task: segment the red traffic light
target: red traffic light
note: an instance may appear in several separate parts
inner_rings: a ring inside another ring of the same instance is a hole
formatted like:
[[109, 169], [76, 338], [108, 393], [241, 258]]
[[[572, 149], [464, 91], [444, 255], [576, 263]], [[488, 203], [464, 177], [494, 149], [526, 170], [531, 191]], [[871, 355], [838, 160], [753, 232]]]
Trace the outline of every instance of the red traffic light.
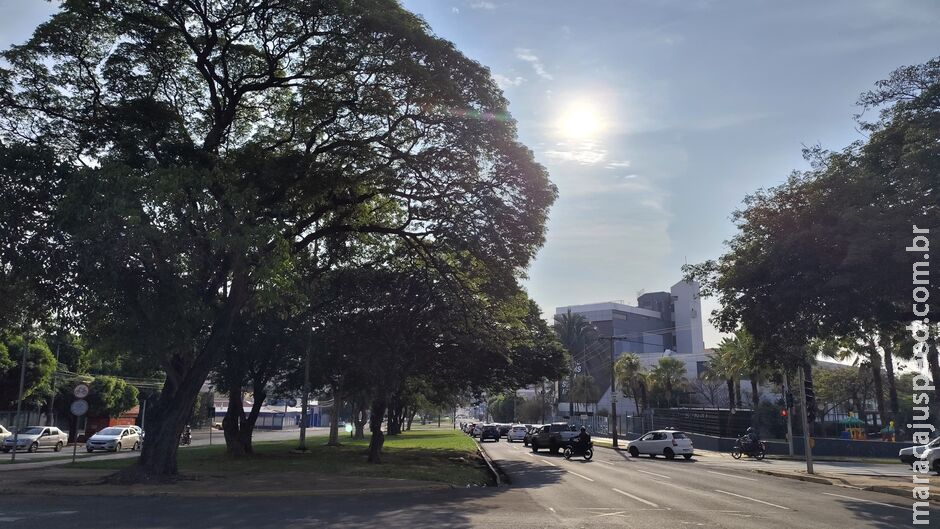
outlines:
[[781, 409], [781, 416], [783, 417], [787, 417], [788, 413], [786, 409], [784, 408], [785, 409]]

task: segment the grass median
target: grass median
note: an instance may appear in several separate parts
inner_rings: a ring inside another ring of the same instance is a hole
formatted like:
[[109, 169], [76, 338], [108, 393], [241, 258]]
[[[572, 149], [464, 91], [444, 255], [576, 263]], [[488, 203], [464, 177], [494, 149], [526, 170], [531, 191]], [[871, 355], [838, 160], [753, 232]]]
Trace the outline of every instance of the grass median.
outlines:
[[[365, 461], [369, 439], [355, 440], [340, 435], [340, 446], [334, 447], [326, 446], [323, 437], [307, 438], [307, 453], [296, 453], [297, 440], [254, 443], [255, 455], [236, 458], [226, 456], [224, 445], [181, 448], [178, 453], [179, 470], [183, 474], [229, 477], [290, 472], [302, 472], [325, 475], [393, 478], [443, 482], [458, 486], [492, 484], [492, 479], [474, 441], [461, 432], [444, 428], [410, 431], [394, 436], [386, 436], [382, 464], [370, 464]], [[134, 463], [134, 459], [118, 459], [77, 462], [67, 466], [81, 469], [120, 470]]]

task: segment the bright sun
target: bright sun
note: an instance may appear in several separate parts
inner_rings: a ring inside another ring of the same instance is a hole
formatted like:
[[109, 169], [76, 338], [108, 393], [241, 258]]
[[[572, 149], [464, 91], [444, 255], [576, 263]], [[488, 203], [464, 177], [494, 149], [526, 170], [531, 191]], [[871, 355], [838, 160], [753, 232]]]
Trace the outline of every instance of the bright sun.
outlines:
[[598, 111], [591, 103], [584, 101], [574, 101], [566, 107], [560, 116], [556, 124], [558, 131], [563, 135], [572, 139], [589, 139], [594, 137], [602, 131], [604, 127], [603, 119]]

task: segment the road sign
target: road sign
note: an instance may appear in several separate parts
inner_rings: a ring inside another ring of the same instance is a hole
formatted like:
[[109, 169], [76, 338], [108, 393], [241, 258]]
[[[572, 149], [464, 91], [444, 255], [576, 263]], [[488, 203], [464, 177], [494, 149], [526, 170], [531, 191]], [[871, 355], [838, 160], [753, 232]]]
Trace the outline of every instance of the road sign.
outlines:
[[76, 416], [82, 416], [86, 414], [88, 410], [89, 406], [87, 400], [79, 399], [72, 402], [70, 409], [71, 413]]
[[83, 399], [88, 396], [89, 392], [90, 392], [89, 387], [85, 384], [78, 384], [73, 390], [73, 395], [78, 399]]

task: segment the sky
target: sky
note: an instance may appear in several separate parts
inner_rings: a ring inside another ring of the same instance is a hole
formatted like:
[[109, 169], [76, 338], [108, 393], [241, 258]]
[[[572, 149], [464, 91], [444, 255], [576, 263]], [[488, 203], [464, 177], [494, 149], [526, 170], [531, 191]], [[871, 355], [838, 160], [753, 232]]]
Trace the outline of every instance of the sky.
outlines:
[[[935, 0], [880, 1], [876, 0], [779, 1], [771, 0], [402, 0], [404, 7], [423, 16], [435, 34], [453, 42], [462, 53], [488, 67], [506, 94], [522, 140], [548, 170], [561, 195], [551, 210], [546, 242], [527, 274], [526, 289], [548, 315], [558, 306], [605, 301], [635, 302], [638, 292], [666, 290], [681, 278], [681, 265], [719, 257], [735, 231], [731, 215], [748, 193], [782, 183], [791, 171], [808, 168], [801, 155], [803, 146], [817, 145], [836, 150], [862, 138], [854, 120], [857, 96], [899, 66], [920, 63], [940, 54], [940, 3]], [[0, 49], [23, 41], [57, 6], [38, 0], [3, 0], [0, 4]], [[717, 345], [720, 334], [708, 323], [705, 329], [706, 347]], [[702, 308], [707, 315], [717, 304], [706, 298]]]

